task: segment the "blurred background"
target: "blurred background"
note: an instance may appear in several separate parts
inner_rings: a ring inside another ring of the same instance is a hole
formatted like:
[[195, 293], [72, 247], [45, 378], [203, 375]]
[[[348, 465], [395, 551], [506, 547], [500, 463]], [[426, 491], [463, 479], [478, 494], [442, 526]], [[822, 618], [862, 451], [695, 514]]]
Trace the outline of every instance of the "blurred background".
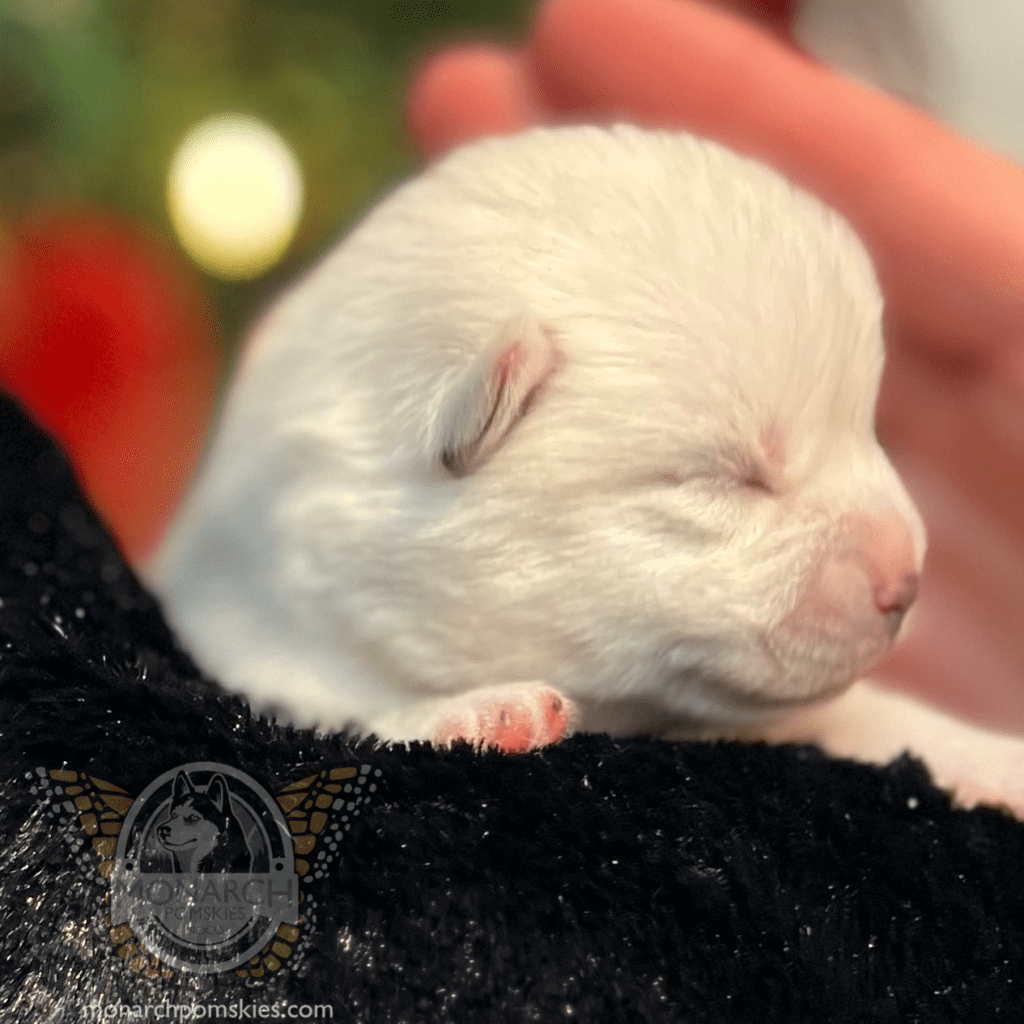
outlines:
[[[89, 496], [136, 562], [152, 552], [199, 458], [208, 425], [245, 332], [273, 295], [320, 255], [365, 209], [416, 166], [404, 129], [402, 100], [411, 71], [431, 50], [461, 37], [513, 40], [523, 36], [536, 0], [0, 0], [0, 380], [69, 451]], [[989, 145], [1023, 160], [1024, 66], [1016, 57], [1024, 21], [1022, 0], [763, 0], [714, 0], [742, 14], [794, 15], [795, 39], [818, 58], [920, 104]]]
[[[417, 162], [403, 126], [403, 96], [413, 68], [437, 46], [460, 38], [521, 39], [536, 0], [0, 0], [0, 383], [64, 444], [89, 497], [136, 565], [153, 552], [202, 453], [204, 441], [241, 341], [269, 300], [335, 241], [367, 207], [414, 169]], [[931, 540], [929, 596], [916, 609], [924, 640], [898, 651], [896, 678], [977, 717], [1024, 731], [1019, 682], [1024, 658], [1019, 486], [1020, 396], [994, 390], [949, 423], [913, 423], [921, 449], [938, 451], [950, 476], [907, 475], [929, 521]], [[984, 145], [1024, 164], [1024, 0], [704, 0], [790, 29], [795, 43], [828, 65], [915, 103]], [[940, 374], [921, 377], [921, 388], [951, 382]], [[979, 681], [966, 693], [963, 678]]]
[[273, 294], [324, 251], [364, 209], [416, 165], [402, 128], [402, 95], [411, 67], [441, 41], [465, 36], [507, 39], [520, 35], [534, 4], [528, 0], [0, 0], [0, 381], [68, 446], [88, 492], [134, 559], [151, 552], [198, 456], [206, 424], [244, 332]]

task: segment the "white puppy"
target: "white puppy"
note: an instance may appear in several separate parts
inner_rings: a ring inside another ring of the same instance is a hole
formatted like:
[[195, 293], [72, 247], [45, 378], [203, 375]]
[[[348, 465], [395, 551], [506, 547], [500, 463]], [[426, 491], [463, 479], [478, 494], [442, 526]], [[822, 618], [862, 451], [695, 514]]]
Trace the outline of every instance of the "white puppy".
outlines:
[[[886, 757], [913, 743], [903, 727], [910, 701], [871, 694], [818, 706], [842, 693], [887, 650], [916, 591], [925, 540], [920, 518], [873, 435], [873, 410], [882, 365], [881, 300], [869, 258], [839, 216], [765, 167], [691, 136], [621, 127], [543, 130], [466, 147], [396, 191], [264, 318], [245, 356], [205, 467], [155, 567], [154, 585], [198, 662], [229, 686], [301, 725], [354, 726], [390, 739], [468, 739], [514, 750], [555, 741], [572, 726], [624, 734], [755, 735], [815, 739], [844, 752]], [[901, 717], [856, 731], [886, 701], [897, 701]]]

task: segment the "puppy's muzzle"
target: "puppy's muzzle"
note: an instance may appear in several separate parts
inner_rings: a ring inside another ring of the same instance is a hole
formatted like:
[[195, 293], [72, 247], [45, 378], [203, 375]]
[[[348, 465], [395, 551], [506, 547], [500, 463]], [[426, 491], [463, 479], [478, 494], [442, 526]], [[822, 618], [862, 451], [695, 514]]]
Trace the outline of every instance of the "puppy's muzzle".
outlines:
[[902, 517], [895, 513], [866, 518], [861, 531], [862, 553], [876, 608], [883, 618], [890, 639], [895, 639], [908, 610], [916, 598], [919, 586], [918, 559], [911, 530]]

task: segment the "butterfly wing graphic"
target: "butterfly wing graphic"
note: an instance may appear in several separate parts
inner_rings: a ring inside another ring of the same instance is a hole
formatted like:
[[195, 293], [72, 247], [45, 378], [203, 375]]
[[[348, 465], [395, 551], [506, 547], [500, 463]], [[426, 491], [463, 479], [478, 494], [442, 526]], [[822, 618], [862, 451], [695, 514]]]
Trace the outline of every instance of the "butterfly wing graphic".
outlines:
[[62, 834], [72, 849], [75, 861], [90, 880], [98, 883], [111, 877], [117, 841], [125, 816], [133, 803], [133, 797], [119, 787], [90, 775], [65, 768], [53, 769], [37, 768], [31, 778], [33, 782], [32, 793], [37, 796], [50, 815], [62, 826]]
[[[280, 789], [276, 798], [291, 831], [295, 857], [295, 870], [302, 881], [318, 880], [326, 877], [329, 869], [339, 854], [343, 838], [377, 790], [381, 771], [365, 764], [358, 767], [329, 768]], [[279, 969], [285, 961], [293, 961], [304, 953], [316, 923], [316, 903], [304, 886], [300, 891], [301, 910], [299, 926], [282, 924], [271, 942], [242, 969], [236, 971], [237, 976], [259, 978]]]
[[[77, 866], [90, 881], [107, 887], [105, 902], [109, 905], [109, 881], [114, 868], [116, 848], [122, 825], [134, 801], [133, 797], [120, 787], [94, 776], [68, 768], [50, 769], [39, 767], [29, 777], [33, 784], [31, 791], [61, 827], [61, 833], [70, 847]], [[118, 956], [130, 970], [152, 977], [170, 977], [174, 972], [160, 964], [159, 959], [144, 948], [128, 924], [111, 928], [109, 912], [103, 917]]]
[[[325, 878], [338, 856], [344, 837], [376, 791], [381, 771], [366, 765], [329, 768], [284, 787], [275, 798], [289, 826], [295, 857], [295, 870], [300, 879], [301, 914], [298, 925], [282, 924], [263, 949], [235, 973], [242, 978], [261, 978], [302, 957], [316, 923], [316, 903], [301, 883]], [[135, 799], [125, 790], [95, 776], [69, 768], [51, 769], [40, 767], [27, 774], [33, 792], [48, 815], [57, 822], [79, 868], [89, 880], [104, 887], [108, 911], [103, 919], [118, 956], [128, 969], [148, 977], [170, 977], [175, 973], [145, 947], [128, 923], [111, 927], [109, 883], [115, 866], [118, 837]]]

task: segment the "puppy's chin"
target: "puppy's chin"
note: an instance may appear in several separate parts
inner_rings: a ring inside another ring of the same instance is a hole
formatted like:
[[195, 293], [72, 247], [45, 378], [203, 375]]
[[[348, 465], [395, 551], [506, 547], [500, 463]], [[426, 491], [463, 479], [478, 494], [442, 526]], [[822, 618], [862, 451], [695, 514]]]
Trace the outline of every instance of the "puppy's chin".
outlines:
[[778, 687], [776, 679], [768, 680], [762, 688], [756, 689], [748, 685], [738, 686], [732, 681], [719, 679], [703, 680], [698, 684], [699, 702], [706, 715], [712, 707], [718, 708], [718, 714], [710, 717], [721, 717], [727, 720], [756, 721], [764, 717], [771, 717], [778, 713], [830, 700], [844, 692], [858, 676], [844, 674], [838, 679], [832, 679], [822, 682], [820, 677], [801, 687]]
[[756, 648], [737, 652], [714, 667], [707, 667], [699, 673], [683, 673], [669, 686], [690, 704], [689, 716], [727, 722], [747, 723], [836, 698], [882, 659], [892, 646], [890, 637], [881, 624], [855, 639], [778, 630], [768, 634]]

